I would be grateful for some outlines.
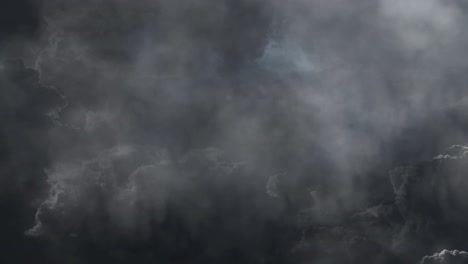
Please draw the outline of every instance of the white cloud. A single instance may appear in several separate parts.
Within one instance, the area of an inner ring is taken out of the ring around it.
[[[464,251],[454,250],[449,251],[445,249],[440,252],[441,253],[436,253],[430,256],[425,256],[420,263],[421,264],[462,264],[467,262],[468,260],[468,253]]]

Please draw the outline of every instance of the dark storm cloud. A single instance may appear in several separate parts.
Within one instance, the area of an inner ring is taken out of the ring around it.
[[[23,56],[25,52],[29,50],[31,46],[31,41],[36,41],[40,35],[41,25],[41,14],[39,10],[40,2],[32,0],[21,0],[17,1],[13,0],[6,0],[1,2],[0,9],[0,57],[2,58],[6,56],[14,57]]]
[[[2,214],[0,225],[4,228],[3,239],[0,246],[7,253],[0,256],[0,261],[4,263],[33,261],[39,254],[41,247],[34,242],[24,239],[23,234],[26,227],[31,225],[25,219],[31,217],[34,213],[38,198],[42,196],[43,190],[47,187],[45,183],[47,177],[43,172],[43,168],[49,166],[48,147],[51,141],[48,132],[53,126],[53,116],[64,103],[63,97],[55,89],[45,86],[39,82],[38,72],[25,66],[19,58],[1,61],[0,78],[0,120],[1,124],[0,133],[1,137],[0,144],[0,210]],[[23,250],[29,253],[24,255]]]
[[[465,220],[467,215],[464,209],[466,198],[465,191],[467,182],[464,176],[466,169],[466,147],[457,145],[428,161],[417,164],[394,169],[390,174],[391,179],[396,195],[395,201],[406,223],[395,246],[399,250],[407,250],[412,247],[419,250],[440,245],[451,247],[463,246],[465,239],[462,234],[466,228]],[[413,245],[406,245],[404,241],[409,241],[418,242]]]
[[[353,5],[344,0],[282,1],[245,0],[239,1],[90,1],[64,1],[48,0],[29,10],[41,13],[28,32],[38,32],[39,41],[28,42],[23,57],[37,72],[20,67],[29,76],[8,82],[5,97],[22,98],[1,101],[11,109],[13,124],[20,123],[16,108],[28,114],[49,112],[41,121],[55,126],[43,126],[40,131],[49,144],[38,153],[44,160],[35,171],[46,172],[48,186],[37,187],[44,192],[35,217],[36,224],[26,233],[61,245],[57,261],[107,262],[112,261],[212,262],[217,261],[278,263],[311,261],[321,263],[350,262],[394,263],[417,260],[440,245],[457,249],[464,241],[455,231],[463,227],[463,185],[464,157],[458,152],[430,159],[449,145],[466,143],[466,72],[468,65],[463,55],[468,39],[463,30],[467,15],[460,3],[435,0],[391,1],[362,1]],[[19,89],[28,78],[51,87],[36,93]],[[51,91],[60,91],[65,95],[52,100],[41,96]],[[20,34],[7,33],[16,36],[7,42],[13,47]],[[393,170],[389,180],[386,172],[396,166],[402,166]]]

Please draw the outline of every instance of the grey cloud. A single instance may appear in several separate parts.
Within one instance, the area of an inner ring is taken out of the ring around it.
[[[49,113],[38,121],[53,123],[34,130],[49,143],[37,152],[45,161],[31,167],[44,178],[36,199],[43,201],[36,213],[36,226],[27,232],[63,242],[64,247],[91,252],[87,246],[94,245],[102,252],[117,251],[102,258],[111,261],[159,260],[169,262],[214,262],[229,259],[235,263],[276,263],[310,261],[358,263],[370,259],[375,263],[417,261],[425,254],[437,250],[435,244],[457,249],[465,240],[456,233],[464,228],[464,193],[465,147],[455,146],[444,153],[445,147],[466,142],[466,70],[468,66],[463,55],[468,39],[462,30],[468,16],[459,1],[362,1],[353,5],[344,0],[282,1],[245,0],[239,1],[190,1],[182,3],[167,1],[64,1],[48,0],[42,2],[38,11],[43,18],[38,42],[28,43],[30,50],[23,54],[26,65],[35,67],[36,71],[21,66],[23,77],[7,80],[0,107],[6,108],[13,125],[22,123],[15,113],[19,110],[27,118],[43,112]],[[30,135],[18,138],[18,153],[39,141]],[[52,86],[30,95],[24,82]],[[15,131],[32,131],[31,127],[18,125]],[[96,255],[82,253],[83,263]],[[336,252],[328,249],[338,244]]]

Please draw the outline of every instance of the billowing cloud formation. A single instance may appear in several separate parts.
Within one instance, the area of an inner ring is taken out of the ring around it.
[[[36,215],[36,225],[31,229],[27,231],[27,235],[38,235],[50,233],[76,233],[76,227],[66,225],[81,224],[82,220],[76,218],[84,217],[88,214],[96,214],[98,210],[107,210],[107,203],[113,208],[129,212],[118,215],[127,215],[132,218],[131,207],[136,201],[136,189],[141,188],[146,184],[143,179],[140,187],[137,179],[149,171],[153,170],[155,175],[157,183],[151,184],[155,195],[160,195],[153,201],[164,203],[167,198],[164,193],[170,190],[164,180],[167,173],[161,172],[157,174],[156,166],[165,162],[163,153],[152,153],[147,150],[131,146],[119,146],[100,154],[97,158],[74,164],[58,164],[52,169],[46,171],[50,187],[49,196],[40,206]],[[108,201],[100,201],[99,195],[104,195]],[[147,199],[154,200],[150,195]],[[163,207],[155,210],[160,212]],[[148,195],[141,192],[141,195]],[[119,203],[114,206],[113,203]]]
[[[454,250],[448,251],[450,250],[444,250],[439,253],[436,253],[431,256],[425,256],[420,263],[421,264],[460,264],[467,263],[468,259],[468,253],[464,251]]]
[[[4,263],[19,262],[30,262],[37,258],[43,248],[24,238],[23,232],[32,222],[24,220],[34,215],[38,201],[41,196],[45,186],[46,176],[43,172],[43,168],[49,166],[48,148],[52,141],[49,133],[54,126],[54,119],[56,115],[65,104],[65,99],[56,89],[44,85],[39,81],[38,72],[28,67],[19,59],[1,60],[0,67],[0,120],[1,124],[0,129],[0,210],[2,214],[0,221],[0,226],[4,227],[3,237],[0,246],[4,252],[9,252],[0,256],[0,262]],[[23,254],[26,250],[29,254]]]
[[[27,208],[29,242],[44,239],[59,255],[54,262],[162,262],[285,263],[289,262],[374,263],[416,262],[425,254],[444,248],[463,247],[466,213],[465,148],[467,123],[466,60],[464,54],[468,39],[462,28],[468,18],[466,6],[459,1],[363,1],[353,5],[344,0],[282,1],[247,0],[235,1],[133,1],[68,1],[46,0],[36,7],[43,23],[34,28],[39,41],[25,41],[22,56],[29,69],[20,63],[21,77],[4,70],[4,95],[0,101],[7,114],[4,123],[15,129],[3,129],[5,149],[21,158],[5,159],[5,171],[41,176],[35,193],[23,199]],[[12,48],[21,38],[11,33],[8,42]],[[35,149],[23,160],[24,149]]]
[[[439,246],[456,247],[462,247],[466,240],[464,234],[467,227],[465,223],[466,215],[464,209],[466,205],[465,189],[467,181],[463,173],[466,169],[465,146],[456,145],[448,149],[440,155],[432,159],[411,165],[396,168],[390,172],[390,181],[395,193],[395,197],[355,213],[350,212],[342,216],[330,214],[326,215],[315,209],[317,200],[323,199],[315,193],[311,197],[315,203],[303,210],[297,216],[298,225],[302,230],[302,237],[294,249],[300,261],[313,259],[338,263],[342,262],[361,263],[367,259],[374,263],[397,263],[416,262],[429,250],[434,250]],[[451,252],[443,252],[427,257],[424,263],[444,263],[452,260],[457,261],[464,253],[458,256],[458,251],[454,253],[458,257],[453,257]]]
[[[50,188],[48,197],[40,206],[36,214],[36,225],[25,233],[30,236],[58,237],[68,243],[83,240],[105,250],[106,246],[99,244],[103,236],[113,239],[123,239],[136,246],[147,244],[157,245],[165,250],[158,253],[152,258],[184,259],[188,257],[204,259],[208,258],[219,259],[225,258],[230,247],[238,247],[240,259],[273,257],[266,255],[267,248],[253,245],[262,241],[269,230],[263,225],[280,216],[280,207],[272,205],[268,212],[259,213],[268,202],[262,192],[244,189],[250,187],[239,184],[251,176],[240,163],[227,162],[219,150],[213,149],[194,150],[177,160],[171,159],[164,150],[155,151],[155,146],[119,146],[101,153],[98,157],[75,164],[58,164],[47,171]],[[111,247],[130,255],[130,250],[123,245],[116,244]],[[108,256],[112,261],[129,261],[128,256]],[[190,252],[194,246],[191,242],[203,246],[196,252]],[[85,261],[86,257],[78,257]]]

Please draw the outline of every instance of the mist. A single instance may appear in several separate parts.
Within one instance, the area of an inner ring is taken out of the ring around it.
[[[2,225],[6,229],[2,263],[29,263],[38,259],[45,263],[432,263],[463,263],[467,250],[465,200],[466,136],[468,103],[465,72],[468,68],[464,53],[468,38],[463,28],[468,19],[467,6],[461,1],[420,0],[402,1],[364,0],[351,3],[341,0],[239,0],[205,1],[46,0],[8,2],[0,15],[5,21],[0,28],[1,148],[0,178]]]

